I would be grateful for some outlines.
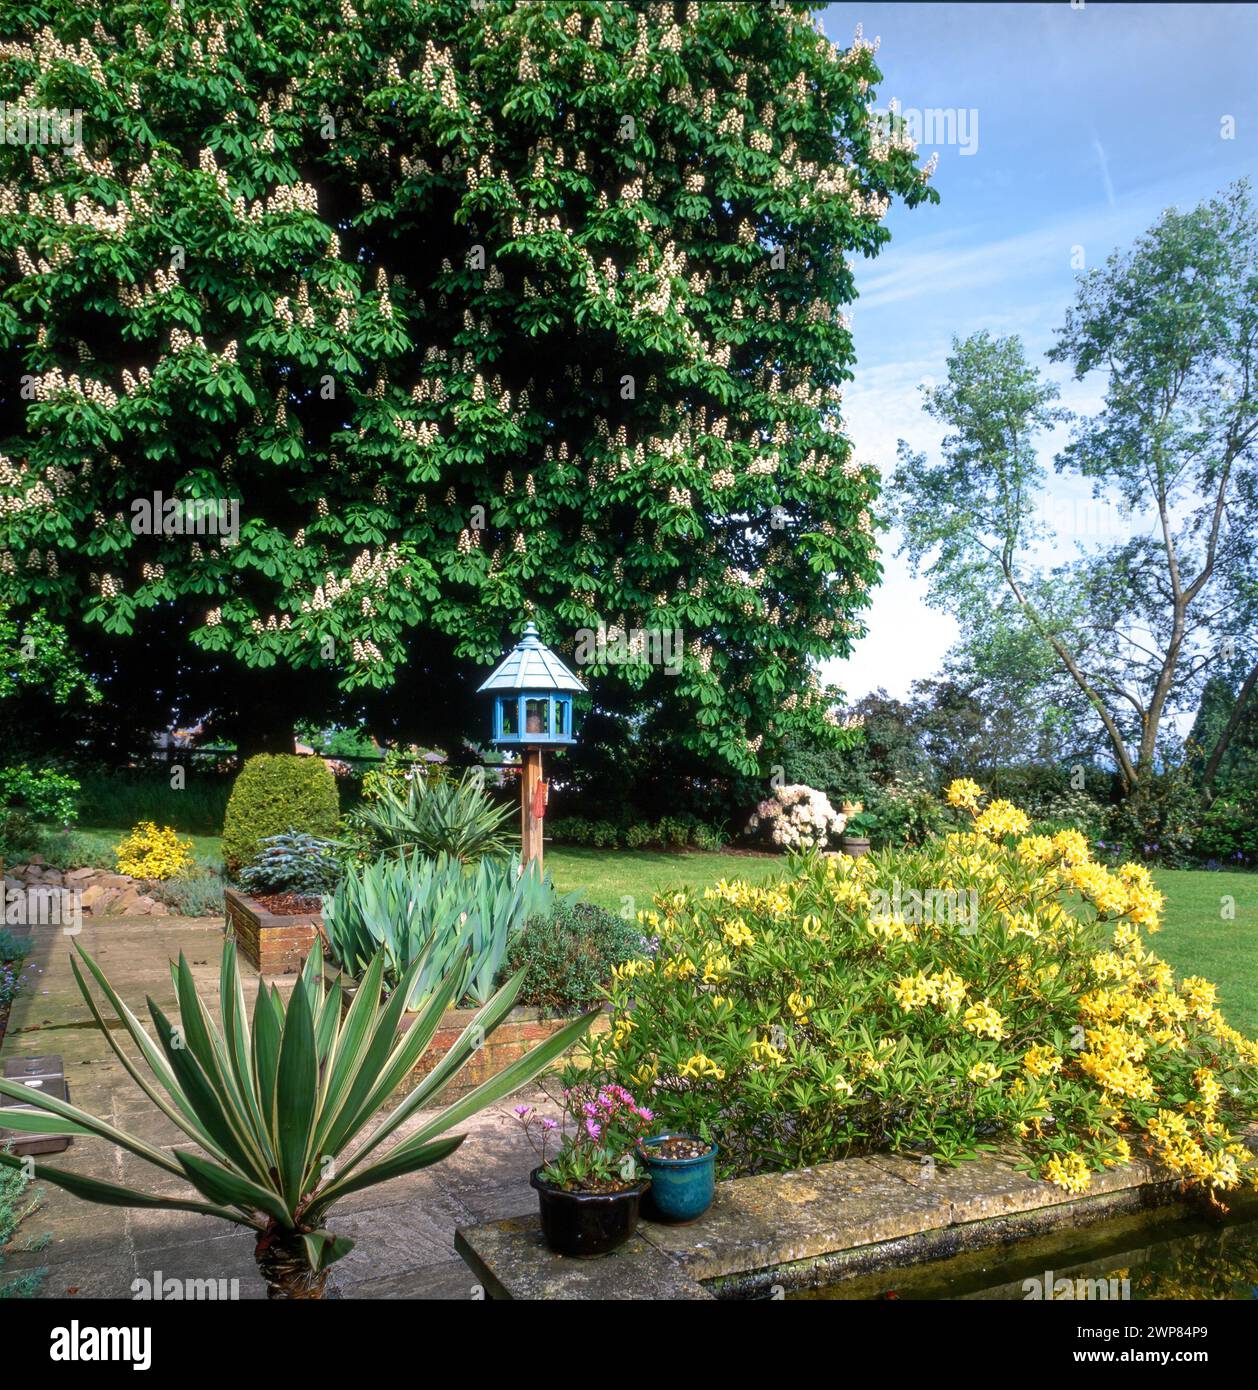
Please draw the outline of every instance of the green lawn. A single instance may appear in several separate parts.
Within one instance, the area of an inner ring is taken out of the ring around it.
[[[1258,1037],[1258,873],[1220,872],[1194,870],[1157,870],[1154,876],[1167,901],[1162,930],[1150,939],[1151,947],[1181,975],[1199,975],[1218,984],[1220,1003],[1229,1022],[1249,1037]],[[1225,897],[1234,900],[1234,920],[1224,920]]]
[[[579,889],[587,900],[619,912],[627,895],[634,899],[634,911],[650,908],[653,896],[664,889],[707,886],[725,878],[744,878],[755,882],[782,871],[786,862],[781,856],[723,853],[613,850],[564,846],[546,847],[544,863],[560,891],[568,892]]]
[[[86,848],[90,863],[96,867],[113,869],[117,866],[113,850],[129,829],[80,828],[76,827],[71,833],[76,848]],[[194,858],[208,867],[222,868],[221,836],[217,835],[202,835],[180,832],[180,838],[192,842]],[[44,831],[56,835],[55,827],[44,826]],[[16,862],[16,857],[10,857]]]

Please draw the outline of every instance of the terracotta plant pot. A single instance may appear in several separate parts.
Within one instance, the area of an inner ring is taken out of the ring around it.
[[[632,1186],[615,1193],[590,1193],[569,1191],[544,1182],[540,1166],[530,1173],[530,1185],[538,1192],[542,1232],[548,1248],[560,1255],[583,1258],[606,1254],[623,1244],[634,1234],[638,1222],[641,1196],[650,1185],[650,1178],[644,1178]]]

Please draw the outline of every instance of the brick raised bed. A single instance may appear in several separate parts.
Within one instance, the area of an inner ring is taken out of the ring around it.
[[[512,1010],[475,1051],[442,1094],[440,1103],[444,1104],[459,1098],[502,1071],[572,1020],[565,1018],[542,1019],[536,1009],[519,1007]],[[476,1009],[452,1009],[445,1013],[431,1043],[399,1090],[407,1093],[436,1066],[475,1017]],[[605,1014],[594,1022],[591,1031],[602,1031],[608,1026]],[[407,1028],[417,1015],[406,1015],[402,1026]]]
[[[535,1008],[517,1007],[511,1011],[475,1051],[442,1094],[441,1104],[458,1099],[498,1073],[571,1021],[567,1018],[542,1018]],[[457,1008],[446,1011],[431,1042],[419,1061],[399,1087],[397,1093],[399,1099],[413,1089],[441,1060],[475,1018],[477,1009]],[[357,984],[330,962],[325,962],[325,976],[330,980],[339,979],[344,990],[344,1006],[349,1007]],[[592,1025],[591,1032],[605,1031],[609,1025],[607,1015],[601,1015]],[[409,1013],[403,1016],[402,1029],[408,1029],[418,1015]]]
[[[241,955],[263,975],[292,974],[297,972],[322,928],[322,918],[319,912],[295,915],[277,915],[270,912],[261,904],[228,886],[224,891],[226,928],[234,931]]]

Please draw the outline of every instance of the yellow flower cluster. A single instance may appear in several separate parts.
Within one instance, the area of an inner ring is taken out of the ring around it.
[[[1044,1168],[1044,1175],[1046,1179],[1067,1192],[1079,1194],[1087,1190],[1090,1184],[1090,1172],[1086,1163],[1079,1154],[1073,1153],[1060,1157],[1055,1155],[1049,1159]]]
[[[999,840],[1008,835],[1021,835],[1029,828],[1030,822],[1026,814],[1007,800],[993,800],[993,801],[975,817],[975,831],[990,839]]]
[[[964,1001],[966,994],[965,982],[948,968],[936,974],[919,973],[899,978],[892,987],[892,994],[897,1004],[907,1012],[937,1004],[949,1013],[954,1013]]]
[[[982,790],[976,782],[967,778],[961,778],[953,781],[946,790],[945,795],[948,804],[959,809],[976,810],[982,795]]]
[[[189,840],[181,840],[174,828],[166,827],[158,828],[153,821],[140,822],[114,849],[119,872],[136,878],[150,880],[165,880],[175,876],[191,867],[193,843]]]
[[[1047,1077],[1061,1071],[1064,1059],[1049,1045],[1037,1044],[1029,1049],[1023,1058],[1023,1067],[1030,1076],[1037,1078]]]
[[[989,1038],[998,1041],[1005,1037],[1005,1022],[1000,1013],[992,1007],[986,999],[979,1003],[971,1005],[966,1011],[963,1020],[963,1026],[977,1036]]]

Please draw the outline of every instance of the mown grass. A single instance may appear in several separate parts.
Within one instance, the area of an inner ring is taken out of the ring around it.
[[[1187,870],[1156,870],[1155,878],[1167,901],[1162,930],[1150,939],[1150,947],[1171,965],[1179,975],[1199,975],[1217,984],[1220,1004],[1229,1022],[1249,1037],[1258,1037],[1258,873]]]

